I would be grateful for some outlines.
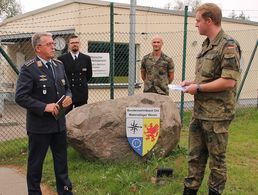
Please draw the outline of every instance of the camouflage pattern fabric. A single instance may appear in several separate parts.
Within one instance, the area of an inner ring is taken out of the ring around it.
[[[207,121],[203,120],[193,119],[190,125],[189,132],[189,153],[188,166],[189,164],[188,173],[188,177],[186,177],[184,182],[185,186],[191,189],[199,189],[203,179],[206,165],[209,156],[209,167],[211,171],[208,181],[209,188],[210,188],[220,193],[224,190],[227,177],[227,171],[225,158],[227,145],[228,141],[228,129],[231,121]]]
[[[165,95],[169,95],[169,91],[168,86],[169,82],[168,78],[169,72],[174,72],[174,64],[172,59],[163,53],[161,53],[161,56],[157,61],[152,54],[153,53],[151,53],[143,57],[141,64],[141,70],[144,70],[146,74],[146,78],[144,82],[144,92],[151,92],[160,94]]]
[[[219,92],[200,92],[194,95],[194,106],[193,119],[190,125],[189,132],[189,144],[188,175],[185,179],[184,183],[187,188],[198,190],[203,180],[206,164],[209,157],[209,162],[210,174],[208,182],[209,188],[220,193],[224,190],[227,177],[227,171],[225,158],[228,139],[228,129],[235,112],[236,94],[236,86],[232,89]],[[211,43],[207,38],[202,45],[202,51],[197,55],[196,74],[195,82],[199,84],[208,83],[220,78],[232,79],[238,81],[240,74],[240,58],[241,54],[239,44],[233,39],[227,35],[226,35],[222,29],[215,39]]]
[[[196,71],[195,70],[196,75],[195,82],[199,84],[208,83],[213,81],[219,78],[225,78],[232,79],[237,81],[240,77],[240,48],[238,43],[233,39],[227,35],[226,35],[222,29],[221,31],[217,36],[213,42],[209,43],[209,39],[205,40],[202,46],[202,51],[198,54],[197,58]],[[211,92],[197,93],[194,97],[194,117],[198,119],[219,121],[220,120],[232,120],[234,116],[235,112],[236,94],[236,85],[235,88],[215,93]]]

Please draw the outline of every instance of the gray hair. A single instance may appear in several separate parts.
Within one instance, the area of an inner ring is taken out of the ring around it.
[[[38,32],[34,34],[31,39],[33,49],[34,47],[34,50],[36,46],[40,44],[41,40],[41,37],[46,36],[52,37],[52,34],[48,32]]]

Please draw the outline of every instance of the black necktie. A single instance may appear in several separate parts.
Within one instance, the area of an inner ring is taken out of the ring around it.
[[[74,57],[75,62],[76,61],[77,61],[78,58],[76,54]]]
[[[53,70],[52,63],[51,62],[47,62],[46,64],[48,68],[48,69],[51,73],[53,77],[54,79],[55,77]]]

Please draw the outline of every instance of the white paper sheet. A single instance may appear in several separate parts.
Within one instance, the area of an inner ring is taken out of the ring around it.
[[[169,84],[168,86],[170,91],[183,91],[187,88],[185,87],[183,87],[180,85]]]

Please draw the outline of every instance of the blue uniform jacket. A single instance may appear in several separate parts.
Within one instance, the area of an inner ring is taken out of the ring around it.
[[[64,67],[61,61],[53,60],[53,67],[55,75],[55,79],[52,74],[36,56],[35,58],[25,63],[22,67],[18,78],[17,83],[15,98],[16,103],[23,107],[27,109],[27,119],[26,128],[28,132],[36,133],[41,134],[46,134],[58,132],[66,130],[65,120],[65,116],[63,116],[57,121],[52,114],[44,111],[46,104],[51,103],[55,103],[60,98],[64,95],[73,97],[70,91],[68,81],[66,77]]]
[[[65,69],[66,73],[70,86],[73,96],[73,102],[75,103],[83,101],[83,102],[88,100],[88,82],[92,77],[92,62],[90,56],[86,55],[82,53],[79,53],[78,59],[79,60],[75,61],[74,60],[70,52],[68,53],[63,55],[57,58],[63,62]]]

